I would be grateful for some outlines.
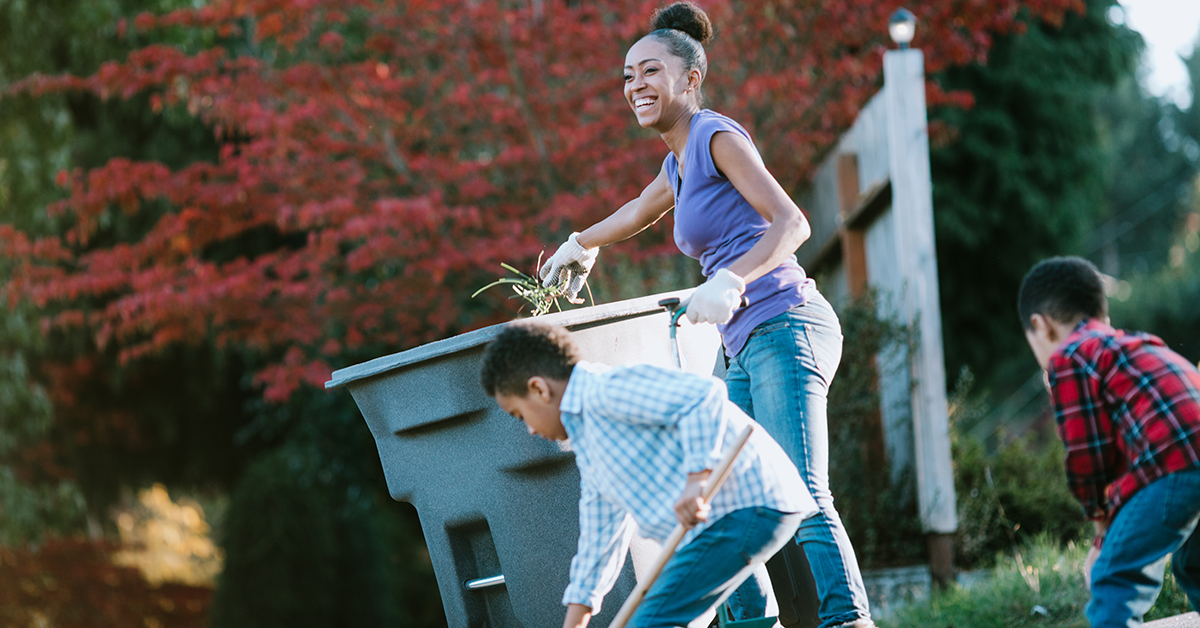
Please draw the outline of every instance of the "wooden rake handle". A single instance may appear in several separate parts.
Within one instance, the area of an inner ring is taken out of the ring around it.
[[[667,563],[671,558],[688,529],[678,523],[668,538],[664,543],[660,554],[645,577],[637,584],[616,615],[608,628],[624,628],[644,598],[648,590],[658,578]],[[708,483],[702,494],[702,498],[706,504],[728,477],[734,461],[740,453],[754,429],[754,425],[747,425],[737,438],[730,450],[726,453],[713,470]]]

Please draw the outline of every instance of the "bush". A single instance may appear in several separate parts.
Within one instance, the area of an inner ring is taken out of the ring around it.
[[[926,542],[917,511],[915,480],[911,468],[893,477],[886,466],[871,458],[883,454],[863,436],[877,433],[880,412],[879,379],[896,373],[877,374],[879,353],[911,346],[916,334],[893,317],[879,316],[876,294],[870,293],[847,304],[839,313],[845,338],[842,361],[829,394],[830,478],[840,514],[864,568],[918,563],[926,560]],[[1067,488],[1063,464],[1063,447],[1057,438],[1046,439],[1050,444],[1041,447],[1031,438],[1014,440],[990,455],[983,444],[957,432],[957,424],[982,409],[970,399],[972,380],[970,372],[963,372],[950,399],[954,466],[959,520],[955,561],[961,569],[994,564],[998,553],[1007,552],[1041,533],[1063,543],[1079,539],[1086,528],[1081,510]]]
[[[914,479],[909,469],[894,479],[882,459],[882,452],[871,450],[882,446],[882,442],[871,443],[864,440],[864,435],[878,433],[880,417],[879,378],[891,375],[877,373],[876,356],[887,349],[907,346],[914,334],[893,317],[881,317],[878,313],[876,294],[869,293],[849,303],[838,312],[845,338],[841,363],[829,393],[830,483],[837,500],[837,507],[862,567],[919,563],[926,558],[926,545],[917,510]]]
[[[184,628],[202,628],[208,624],[207,614],[212,596],[212,588],[170,583],[153,585],[146,581],[136,568],[114,565],[112,555],[120,546],[103,541],[48,536],[40,546],[19,545],[0,549],[0,626],[58,626],[64,628],[125,628],[133,626]]]
[[[1063,461],[1065,451],[1060,441],[1054,440],[1038,448],[1031,438],[1018,439],[1007,444],[990,456],[980,442],[961,434],[953,434],[956,493],[958,498],[959,530],[956,544],[958,565],[964,568],[991,565],[998,553],[1011,551],[1020,544],[1040,535],[1062,542],[1078,541],[1088,528],[1078,503],[1067,487]]]
[[[957,587],[938,592],[926,603],[915,603],[900,609],[891,620],[877,622],[881,628],[926,628],[934,625],[940,628],[1015,628],[1026,626],[1046,628],[1086,628],[1088,624],[1084,616],[1084,609],[1090,597],[1083,580],[1082,566],[1091,539],[1080,543],[1068,542],[1064,548],[1052,535],[1041,535],[1030,539],[1012,556],[1001,558],[985,578],[968,589]],[[1190,607],[1168,568],[1163,590],[1155,605],[1145,617],[1147,621],[1190,611]]]
[[[376,447],[356,408],[338,396],[308,390],[281,407],[263,409],[248,438],[283,441],[259,457],[246,471],[232,496],[220,536],[226,557],[213,605],[213,628],[384,626],[433,627],[446,624],[431,563],[426,552],[415,510],[393,502],[385,489]]]

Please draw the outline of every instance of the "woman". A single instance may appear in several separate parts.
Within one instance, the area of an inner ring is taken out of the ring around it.
[[[658,131],[670,150],[658,175],[639,196],[602,221],[570,237],[539,271],[547,286],[565,281],[571,293],[577,292],[595,261],[598,248],[634,236],[675,208],[674,239],[683,253],[699,260],[707,281],[696,289],[686,308],[692,323],[717,323],[729,363],[726,379],[730,398],[765,427],[791,456],[821,511],[804,521],[796,536],[812,566],[819,594],[821,626],[872,626],[864,587],[852,547],[834,506],[828,483],[827,389],[840,361],[842,337],[837,316],[796,261],[794,251],[810,236],[810,227],[797,206],[767,170],[745,130],[733,120],[702,107],[701,87],[708,68],[703,45],[711,36],[712,26],[704,12],[689,2],[678,2],[655,14],[652,31],[629,49],[624,64],[624,96],[641,126]],[[750,578],[729,601],[736,620],[763,616],[766,608],[762,580]]]

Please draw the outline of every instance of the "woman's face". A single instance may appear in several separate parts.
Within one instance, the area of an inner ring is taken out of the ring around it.
[[[647,36],[632,46],[626,55],[624,71],[624,95],[642,127],[665,131],[681,117],[693,113],[696,108],[696,100],[691,90],[699,85],[699,71],[684,74],[681,60],[670,53],[664,43]]]

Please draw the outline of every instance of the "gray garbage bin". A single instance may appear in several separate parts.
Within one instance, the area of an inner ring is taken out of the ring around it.
[[[489,626],[493,628],[552,626],[562,621],[561,595],[568,583],[569,562],[575,553],[578,534],[579,477],[572,453],[564,446],[529,436],[521,424],[501,410],[479,387],[480,362],[485,344],[502,329],[500,324],[336,371],[325,388],[348,388],[375,438],[391,497],[416,507],[436,574],[450,628]],[[541,320],[570,328],[584,360],[615,365],[634,361],[672,367],[667,315],[656,303],[662,298],[688,294],[675,292],[546,315]],[[691,326],[684,323],[678,335],[689,372],[712,374],[721,338],[712,325]],[[633,569],[652,562],[658,550],[644,541],[631,548],[632,559],[593,623],[606,626],[634,585]]]

